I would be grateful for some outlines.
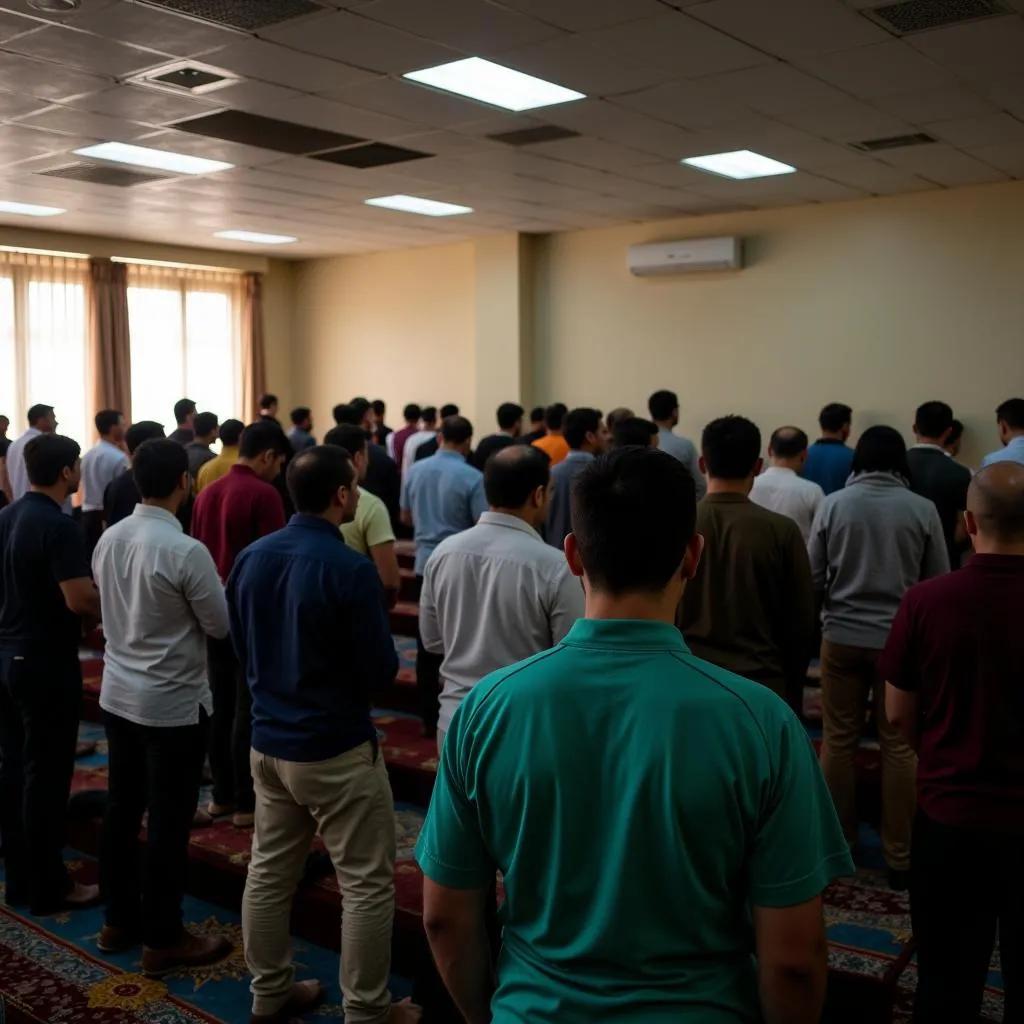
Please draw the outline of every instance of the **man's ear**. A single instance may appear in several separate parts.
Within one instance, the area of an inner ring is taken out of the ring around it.
[[[699,456],[699,469],[702,474],[706,476],[707,474],[707,469],[705,460],[703,456]]]
[[[582,578],[584,574],[584,569],[580,556],[577,542],[573,533],[569,533],[566,537],[564,543],[564,550],[569,567],[571,572],[574,576]]]
[[[682,575],[685,580],[691,580],[695,577],[705,545],[705,538],[700,534],[695,534],[687,544],[681,568]]]
[[[763,469],[764,463],[764,458],[758,458],[754,468],[754,475],[755,477],[760,475]]]
[[[974,515],[969,509],[963,513],[965,527],[967,535],[973,537],[978,535],[978,525]]]

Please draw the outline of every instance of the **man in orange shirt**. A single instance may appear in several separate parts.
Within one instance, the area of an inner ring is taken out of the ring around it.
[[[569,453],[569,446],[562,433],[563,420],[568,411],[567,406],[562,403],[556,403],[545,408],[544,421],[546,432],[545,436],[533,442],[534,446],[538,447],[548,455],[552,467],[564,460]]]

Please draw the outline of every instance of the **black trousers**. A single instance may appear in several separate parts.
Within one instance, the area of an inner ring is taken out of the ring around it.
[[[255,802],[249,757],[251,745],[251,694],[229,639],[217,640],[211,638],[208,642],[208,667],[214,707],[209,733],[209,757],[213,783],[213,801],[222,806],[230,806],[240,813],[253,813]]]
[[[935,822],[919,810],[915,821],[912,840],[910,893],[913,930],[918,943],[918,982],[914,1020],[923,1024],[977,1021],[998,926],[1001,964],[1005,992],[1004,1023],[1013,1024],[1024,1022],[1024,836],[1009,836],[951,827]]]
[[[0,653],[0,835],[3,841],[7,885],[6,902],[11,905],[28,904],[34,914],[50,914],[59,909],[73,885],[63,861],[67,829],[67,809],[73,773],[82,700],[82,679],[76,650],[38,654]]]
[[[96,546],[103,532],[104,510],[90,510],[82,512],[82,525],[85,537],[86,555],[90,562]]]
[[[436,732],[439,715],[440,673],[443,657],[427,650],[423,644],[417,620],[416,640],[417,644],[416,671],[417,691],[425,731],[428,735]],[[423,576],[416,575],[415,594],[417,601],[422,591]]]
[[[199,724],[181,727],[155,727],[139,725],[107,712],[102,713],[108,741],[109,788],[100,849],[100,887],[107,906],[106,924],[137,931],[146,946],[159,950],[179,944],[183,924],[181,906],[186,884],[189,836],[204,759],[207,725],[203,711]],[[140,866],[138,838],[145,810],[149,810],[145,859]]]

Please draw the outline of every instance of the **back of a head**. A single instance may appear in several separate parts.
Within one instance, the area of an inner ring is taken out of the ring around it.
[[[852,408],[842,403],[830,403],[823,408],[819,415],[819,425],[822,431],[836,433],[852,423]]]
[[[271,393],[265,393],[259,397],[259,410],[270,409],[278,404],[278,397]]]
[[[358,424],[362,418],[357,411],[349,403],[341,403],[333,407],[332,414],[333,418],[336,425],[347,424]]]
[[[616,447],[652,447],[653,441],[658,435],[658,427],[653,421],[637,417],[627,417],[618,421],[615,425],[613,432],[613,439]]]
[[[662,422],[672,418],[679,406],[678,395],[668,390],[658,390],[649,397],[648,408],[652,419],[657,422]]]
[[[70,438],[57,434],[45,433],[32,438],[25,447],[24,458],[27,475],[31,486],[46,488],[54,486],[59,480],[64,469],[73,469],[80,456],[81,449],[77,442]]]
[[[348,451],[336,445],[322,445],[306,449],[295,457],[288,467],[286,481],[294,506],[300,514],[322,515],[329,507],[341,487],[352,488],[356,481],[356,470]]]
[[[445,419],[442,424],[441,431],[443,441],[447,444],[460,445],[467,443],[471,440],[473,433],[473,426],[467,418],[460,416],[453,416]]]
[[[351,400],[348,407],[352,408],[359,418],[357,422],[361,422],[365,419],[371,408],[370,401],[362,397],[358,397]]]
[[[578,451],[586,442],[587,433],[598,434],[603,413],[596,409],[581,407],[567,413],[563,422],[563,436],[570,449]]]
[[[562,429],[564,420],[568,411],[567,406],[563,403],[554,403],[546,407],[544,414],[544,424],[547,429],[553,431],[558,431]]]
[[[853,474],[876,472],[885,472],[898,474],[909,482],[911,478],[906,446],[901,433],[894,428],[883,425],[869,427],[859,438],[852,461],[851,470]]]
[[[1011,430],[1024,430],[1024,398],[1012,398],[1000,404],[996,411],[997,420],[1004,422]]]
[[[436,426],[438,419],[438,412],[436,407],[429,406],[422,409],[420,417],[425,428],[430,429]]]
[[[151,439],[144,442],[135,453],[132,465],[132,470],[140,496],[144,499],[164,500],[170,496],[180,484],[183,475],[189,472],[188,455],[184,447],[172,440]]]
[[[801,429],[794,426],[785,426],[777,428],[772,434],[768,445],[774,457],[789,459],[797,458],[808,449],[809,441],[808,435]]]
[[[220,426],[219,434],[222,446],[229,447],[237,446],[241,436],[246,426],[239,419],[227,419]]]
[[[129,426],[125,434],[125,442],[130,454],[134,454],[143,443],[152,439],[161,439],[165,437],[164,425],[151,421],[140,421]]]
[[[379,420],[383,421],[386,414],[386,405],[384,401],[380,399],[371,401],[371,408]]]
[[[173,409],[176,424],[181,425],[185,423],[190,415],[194,415],[197,409],[196,403],[190,399],[184,398],[176,402]]]
[[[280,425],[268,420],[260,420],[246,426],[242,433],[239,444],[239,456],[244,459],[253,459],[259,457],[263,452],[271,450],[277,455],[289,455],[292,451],[290,443]]]
[[[452,416],[460,415],[460,409],[458,405],[450,403],[448,404],[442,405],[439,416],[442,420]],[[424,418],[426,418],[427,410],[424,410]]]
[[[982,469],[973,477],[968,493],[967,508],[976,522],[979,535],[1000,544],[1011,545],[1018,548],[1024,545],[1024,465],[1011,460],[996,462]]]
[[[364,451],[369,441],[369,434],[360,426],[349,424],[342,424],[331,429],[324,438],[324,444],[338,447],[343,449],[353,456]]]
[[[724,480],[744,480],[755,472],[761,451],[761,433],[756,424],[742,416],[730,415],[714,420],[705,427],[701,440],[701,452],[709,477]]]
[[[419,405],[415,403],[411,403],[406,405],[403,411],[403,418],[407,424],[412,425],[416,424],[420,419],[423,411]]]
[[[958,419],[954,418],[950,432],[946,440],[946,445],[953,445],[961,440],[964,432],[964,424]]]
[[[122,415],[119,410],[109,409],[105,409],[96,413],[94,420],[97,433],[102,437],[106,436],[120,424]]]
[[[497,408],[496,418],[499,429],[507,431],[513,429],[516,425],[523,418],[525,411],[522,406],[515,403],[503,403]]]
[[[28,411],[27,416],[27,420],[30,427],[38,427],[44,421],[48,420],[54,414],[54,407],[44,404],[38,404],[31,407]]]
[[[218,427],[218,418],[216,414],[212,412],[203,412],[197,414],[194,420],[193,427],[196,437],[199,438],[205,437],[217,431]]]
[[[696,490],[694,481],[680,461],[657,449],[617,448],[588,464],[578,476],[571,497],[571,523],[582,563],[591,587],[616,596],[631,592],[656,593],[664,589],[681,566],[687,546],[694,534],[696,519]]]
[[[606,419],[606,423],[610,432],[614,435],[617,425],[626,420],[636,418],[634,411],[626,407],[617,407],[608,413]]]
[[[915,430],[918,435],[927,438],[941,438],[947,431],[951,430],[954,422],[953,410],[947,403],[940,401],[928,401],[917,408],[915,415]]]
[[[484,486],[488,503],[493,508],[521,509],[538,488],[546,487],[550,480],[550,459],[542,450],[531,445],[510,445],[491,456],[486,463],[484,471]]]
[[[311,418],[311,410],[307,407],[297,407],[290,412],[290,420],[294,426],[299,427]]]
[[[545,413],[544,407],[538,406],[532,409],[530,413],[530,420],[531,426],[543,425]]]

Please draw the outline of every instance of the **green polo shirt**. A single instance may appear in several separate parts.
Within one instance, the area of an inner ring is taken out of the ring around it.
[[[801,904],[818,895],[833,878],[853,873],[853,865],[808,737],[798,719],[775,693],[692,656],[675,627],[652,621],[580,620],[556,648],[486,677],[466,697],[447,732],[431,806],[416,851],[423,872],[436,883],[453,888],[485,887],[500,868],[505,882],[504,933],[493,1021],[586,1024],[607,1020],[666,1023],[756,1021],[759,1015],[751,906],[782,907]]]

